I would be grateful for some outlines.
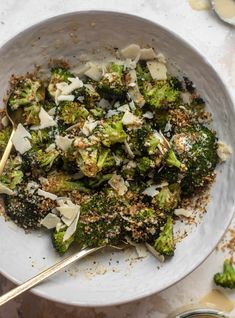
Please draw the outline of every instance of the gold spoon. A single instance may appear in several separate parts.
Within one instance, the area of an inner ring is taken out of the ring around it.
[[[23,122],[22,117],[22,110],[20,107],[18,110],[14,111],[12,111],[11,106],[10,108],[8,101],[5,109],[6,115],[12,125],[12,131],[8,142],[1,159],[0,164],[0,175],[2,175],[4,168],[11,152],[13,144],[12,141],[12,139],[14,135],[18,124]]]
[[[39,274],[28,280],[0,297],[0,306],[4,304],[13,299],[19,295],[30,289],[43,281],[57,272],[69,265],[82,258],[103,248],[105,246],[100,247],[88,249],[84,249],[60,261]]]

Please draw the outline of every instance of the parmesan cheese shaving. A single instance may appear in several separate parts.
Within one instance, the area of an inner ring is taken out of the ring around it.
[[[48,198],[52,200],[56,200],[58,197],[56,195],[46,191],[39,189],[38,190],[38,194],[39,196],[43,196],[44,198]]]
[[[126,242],[132,246],[134,246],[136,250],[136,252],[139,258],[144,258],[148,256],[146,247],[142,244],[137,243],[133,241],[128,237],[126,236],[125,238]]]
[[[54,214],[52,213],[48,213],[50,214],[47,214],[45,218],[41,220],[40,224],[47,228],[48,229],[52,229],[57,227],[57,226],[60,222],[60,218]]]
[[[32,181],[30,181],[30,183],[29,181],[26,187],[26,188],[29,193],[29,194],[33,194],[39,187],[39,186],[36,182]]]
[[[68,240],[75,232],[77,228],[77,224],[79,219],[80,213],[80,209],[79,207],[79,212],[77,214],[75,218],[71,224],[67,229],[64,236],[63,240],[64,242]]]
[[[89,70],[90,68],[91,67],[89,62],[87,63],[81,67],[74,67],[76,68],[72,69],[72,73],[77,74],[75,75],[81,76],[85,74],[85,72]]]
[[[146,247],[142,244],[138,244],[135,246],[137,254],[139,258],[144,258],[148,256],[148,255]]]
[[[3,127],[7,127],[9,124],[9,118],[8,120],[7,116],[4,116],[1,120],[1,122],[3,126]]]
[[[58,148],[64,151],[66,151],[71,147],[73,140],[66,136],[62,137],[64,136],[57,135],[55,138],[55,142]]]
[[[12,142],[16,150],[21,154],[23,154],[32,148],[29,139],[31,139],[31,134],[24,128],[22,124],[18,124],[17,128],[12,138]]]
[[[62,94],[58,96],[57,100],[60,101],[74,101],[75,97],[74,95],[62,95]]]
[[[86,120],[81,131],[84,135],[89,136],[92,132],[97,126],[98,125],[98,121],[96,121],[91,117],[89,118],[87,119],[89,120]]]
[[[55,143],[50,144],[46,149],[45,152],[49,152],[55,149],[56,146]]]
[[[141,49],[140,51],[140,46],[135,44],[131,44],[121,50],[121,53],[124,58],[135,59],[139,54],[140,56]]]
[[[80,211],[80,207],[75,205],[74,206],[70,206],[66,205],[68,206],[57,207],[56,209],[60,212],[60,214],[63,216],[68,219],[73,220],[74,220],[74,219],[79,211]]]
[[[56,113],[56,107],[51,108],[48,112],[48,113],[50,116],[54,116]]]
[[[127,191],[128,189],[123,178],[119,175],[113,174],[112,178],[108,181],[109,185],[119,194],[117,195],[124,195]]]
[[[163,55],[165,54],[159,53],[158,53],[156,57],[158,61],[164,64],[166,64],[167,61],[165,56]]]
[[[190,105],[192,101],[192,95],[188,92],[181,92],[180,95],[184,103]]]
[[[136,62],[130,59],[126,59],[123,66],[124,67],[124,71],[127,69],[135,69],[136,67]]]
[[[43,107],[42,106],[39,113],[40,125],[36,126],[33,126],[29,129],[34,130],[38,130],[50,127],[56,126],[57,124],[51,116],[47,113]]]
[[[110,107],[110,105],[109,101],[103,98],[98,102],[98,106],[102,108],[106,109]]]
[[[140,107],[143,107],[145,103],[145,100],[142,94],[140,93],[139,88],[137,84],[137,83],[136,81],[136,86],[132,87],[129,87],[128,92],[128,94],[134,103]]]
[[[151,60],[156,58],[157,56],[154,50],[152,49],[154,48],[144,48],[140,50],[140,60]]]
[[[124,125],[129,126],[133,126],[137,127],[141,125],[142,124],[142,120],[137,116],[132,114],[131,112],[127,110],[127,112],[126,110],[122,119],[123,126]]]
[[[143,114],[143,117],[148,119],[152,119],[154,117],[152,112],[148,111],[147,112]]]
[[[156,196],[159,192],[159,191],[155,189],[157,189],[157,185],[155,184],[153,185],[152,185],[145,189],[142,193],[151,197],[152,197]]]
[[[56,229],[57,232],[64,228],[65,226],[62,222],[59,222],[58,224],[57,222]]]
[[[4,184],[0,182],[0,194],[14,195],[15,194],[14,191],[13,191],[5,185]]]
[[[146,246],[149,252],[155,256],[161,263],[163,263],[165,259],[165,257],[159,253],[154,249],[154,247],[147,243],[145,243]]]
[[[105,116],[107,118],[109,118],[113,116],[118,114],[118,111],[116,110],[111,110],[113,109],[109,110],[108,111]]]
[[[182,216],[187,217],[187,218],[192,216],[192,215],[191,211],[181,208],[176,209],[174,210],[174,214],[177,216]]]
[[[135,156],[131,149],[129,144],[128,143],[126,139],[124,143],[125,149],[125,150],[130,157],[132,158],[136,157]]]
[[[123,105],[117,108],[118,111],[123,112],[130,111],[130,108],[128,104],[124,104],[126,105]]]
[[[89,67],[90,66],[88,70],[87,71],[86,70],[84,74],[88,77],[95,81],[100,81],[100,80],[102,77],[102,70],[96,65],[92,63],[89,63]]]
[[[230,154],[232,153],[231,149],[222,141],[218,141],[218,143],[217,154],[221,162],[225,162]]]
[[[65,85],[67,86],[62,87],[61,91],[61,95],[68,95],[76,89],[78,89],[82,87],[83,87],[83,83],[78,77],[72,78],[73,77],[67,79],[70,81],[70,84]]]
[[[148,61],[147,64],[147,66],[151,75],[154,80],[167,80],[167,70],[166,65],[160,62],[154,61]]]

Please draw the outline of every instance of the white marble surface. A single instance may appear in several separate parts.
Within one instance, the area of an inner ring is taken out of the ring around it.
[[[104,0],[24,0],[0,0],[0,45],[19,32],[34,23],[55,15],[71,11],[97,9],[116,10],[135,14],[155,21],[172,29],[204,52],[213,63],[224,79],[235,100],[235,28],[218,21],[213,12],[209,11],[196,11],[191,9],[187,0]],[[114,318],[124,317],[133,318],[140,318],[144,317],[155,318],[167,317],[169,313],[178,308],[186,305],[195,303],[214,287],[212,281],[213,273],[220,270],[225,255],[221,252],[215,251],[198,269],[182,281],[157,295],[132,303],[114,307],[89,309],[72,307],[53,303],[39,298],[29,293],[0,309],[0,318],[70,318],[77,317],[86,318],[103,317]],[[0,293],[5,292],[14,286],[0,275]],[[235,302],[235,292],[226,292],[227,296]],[[235,317],[235,309],[231,315]]]

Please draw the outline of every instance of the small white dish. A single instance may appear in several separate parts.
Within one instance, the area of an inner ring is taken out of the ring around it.
[[[203,98],[207,101],[209,111],[213,114],[213,124],[222,140],[235,149],[235,116],[234,107],[228,92],[220,77],[204,56],[172,31],[168,30],[153,22],[134,16],[122,13],[89,11],[87,12],[76,12],[55,17],[33,26],[16,36],[5,44],[0,50],[0,95],[2,99],[8,85],[8,80],[12,73],[22,74],[33,69],[34,64],[46,66],[50,58],[68,58],[73,66],[77,66],[79,60],[89,59],[93,56],[103,58],[112,53],[114,47],[122,48],[131,43],[136,43],[144,47],[148,45],[161,50],[170,61],[172,68],[179,67],[196,85]],[[36,294],[49,299],[73,305],[88,306],[105,306],[123,303],[141,298],[163,290],[183,278],[200,265],[213,250],[223,235],[232,218],[234,210],[234,183],[235,177],[234,160],[232,155],[227,162],[218,169],[218,175],[211,192],[212,197],[208,206],[208,211],[201,224],[196,227],[190,235],[177,245],[175,256],[162,265],[153,256],[149,255],[141,260],[136,260],[135,251],[107,251],[91,257],[77,264],[75,268],[66,273],[62,272],[56,275],[44,283],[33,289]],[[26,234],[11,222],[6,222],[0,217],[0,272],[16,283],[21,283],[57,261],[59,257],[53,250],[48,233],[41,232]],[[92,275],[90,268],[94,269],[97,275]]]

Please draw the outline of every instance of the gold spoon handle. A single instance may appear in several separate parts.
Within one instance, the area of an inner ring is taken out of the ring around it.
[[[88,255],[97,251],[104,247],[96,247],[98,248],[85,249],[70,256],[55,264],[39,274],[28,280],[24,283],[8,292],[0,297],[0,306],[4,304],[14,298],[38,284],[62,269],[80,259]]]
[[[2,175],[5,166],[8,158],[10,154],[13,144],[12,143],[12,138],[15,132],[15,128],[13,127],[11,135],[8,142],[1,159],[0,164],[0,175]]]

